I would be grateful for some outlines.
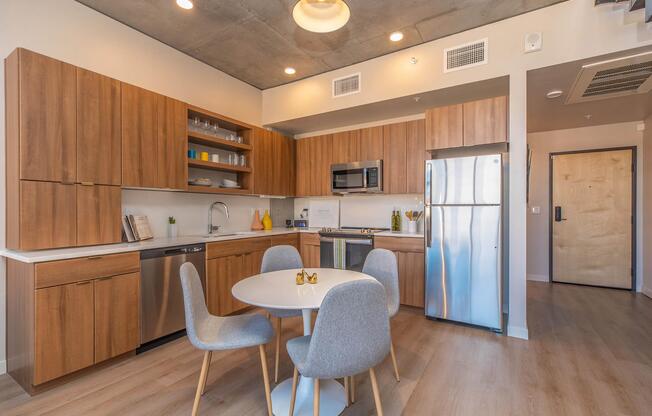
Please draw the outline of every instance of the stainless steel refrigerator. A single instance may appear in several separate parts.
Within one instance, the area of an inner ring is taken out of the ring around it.
[[[502,307],[503,255],[502,251],[503,231],[503,158],[501,154],[431,160],[426,162],[425,177],[426,305],[426,316],[486,327],[498,331],[503,330]]]

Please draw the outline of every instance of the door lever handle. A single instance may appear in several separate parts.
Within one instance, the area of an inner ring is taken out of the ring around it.
[[[555,206],[554,209],[554,218],[555,222],[567,221],[567,218],[562,218],[562,207],[560,206]]]

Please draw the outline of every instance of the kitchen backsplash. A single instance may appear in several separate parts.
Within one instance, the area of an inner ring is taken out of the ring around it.
[[[226,203],[229,208],[230,218],[227,220],[222,207],[217,205],[214,209],[213,218],[214,224],[224,226],[223,231],[238,231],[249,230],[252,221],[254,209],[260,209],[261,218],[265,209],[270,209],[270,200],[265,198],[242,196],[235,196],[200,194],[138,190],[122,190],[122,214],[147,215],[154,237],[165,237],[167,232],[167,222],[169,216],[174,216],[177,221],[178,232],[180,236],[206,234],[208,225],[208,208],[213,201],[220,201]],[[284,226],[284,222],[273,226]]]
[[[405,195],[356,195],[310,198],[296,198],[294,202],[294,212],[295,218],[298,218],[303,208],[308,208],[310,199],[338,199],[340,202],[340,226],[390,228],[391,214],[394,209],[400,209],[402,221],[402,230],[407,231],[407,219],[405,216],[405,210],[423,210],[423,194],[407,194]],[[423,227],[423,218],[418,225],[418,231],[422,233]]]

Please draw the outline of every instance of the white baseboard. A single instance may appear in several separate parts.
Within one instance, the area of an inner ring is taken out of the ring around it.
[[[527,280],[531,281],[548,282],[549,282],[549,277],[548,275],[532,274],[527,274]]]
[[[7,369],[6,366],[6,362],[7,361],[4,360],[0,361],[0,375],[5,374]]]
[[[523,327],[508,326],[507,329],[507,335],[511,337],[527,340],[529,339],[528,329]]]
[[[642,286],[641,292],[645,295],[650,298],[652,298],[652,289],[648,288],[644,286],[643,288]]]

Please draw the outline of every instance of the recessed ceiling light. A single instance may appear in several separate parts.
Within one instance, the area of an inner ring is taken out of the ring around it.
[[[296,74],[296,72],[295,68],[290,67],[286,67],[284,71],[287,75],[292,75]]]
[[[180,7],[184,9],[188,10],[193,8],[193,4],[191,0],[176,0],[176,4]]]
[[[347,23],[350,17],[350,10],[347,4],[342,0],[299,0],[293,8],[293,18],[298,25],[302,28],[309,31],[319,33],[328,33],[339,29]]]
[[[560,97],[563,93],[563,91],[561,90],[550,90],[546,95],[546,96],[548,99],[552,99]]]
[[[392,42],[398,42],[402,40],[404,36],[402,32],[398,31],[390,34],[390,37],[389,37]]]

